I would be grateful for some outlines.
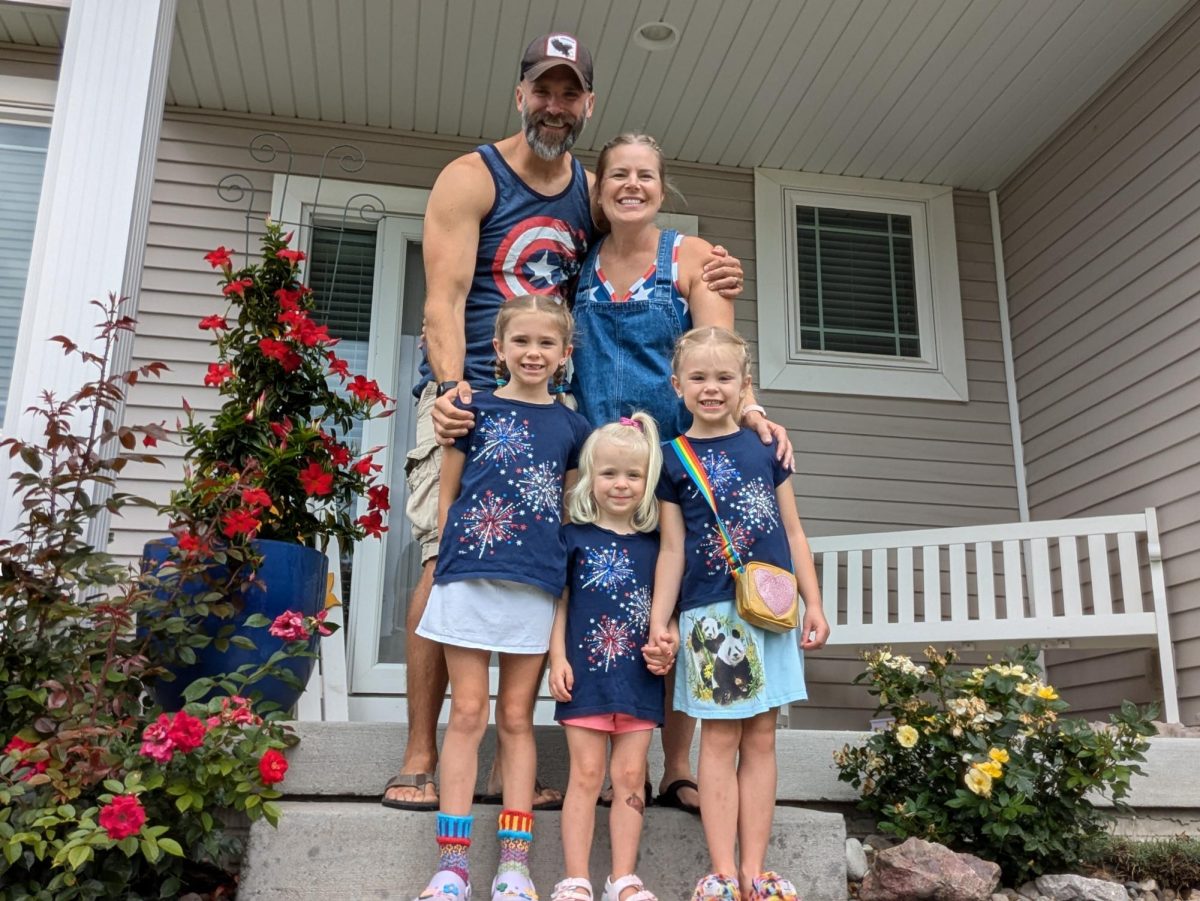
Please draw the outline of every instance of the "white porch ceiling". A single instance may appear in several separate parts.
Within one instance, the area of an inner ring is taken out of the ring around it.
[[[951,185],[983,190],[997,187],[1138,52],[1158,30],[1193,0],[180,0],[166,102],[184,107],[300,118],[484,140],[500,138],[518,128],[511,96],[520,55],[529,38],[554,28],[577,33],[594,53],[598,112],[581,139],[581,149],[596,149],[619,130],[652,132],[673,159],[724,166],[772,168]],[[64,30],[61,12],[19,6],[0,10],[0,41],[51,45]],[[681,28],[679,44],[669,51],[647,52],[630,40],[638,25],[662,19]]]

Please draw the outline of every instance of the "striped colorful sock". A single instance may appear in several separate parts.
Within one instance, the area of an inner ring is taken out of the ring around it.
[[[439,870],[452,872],[459,876],[465,883],[469,883],[469,873],[468,856],[471,843],[471,835],[473,816],[455,816],[439,813],[437,817],[437,841],[439,848]]]
[[[500,813],[498,821],[498,836],[500,847],[500,859],[498,873],[517,873],[530,878],[528,863],[534,818],[533,813],[505,809]]]

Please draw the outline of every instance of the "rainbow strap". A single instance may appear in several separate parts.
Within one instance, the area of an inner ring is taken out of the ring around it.
[[[685,470],[712,510],[723,541],[723,553],[732,572],[740,573],[743,568],[742,561],[734,548],[732,540],[717,510],[715,498],[706,470],[685,435],[681,435],[671,441],[671,445]]]

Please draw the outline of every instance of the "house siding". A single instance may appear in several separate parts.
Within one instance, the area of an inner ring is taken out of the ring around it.
[[[760,399],[789,431],[797,449],[795,486],[808,533],[818,535],[1010,521],[1018,518],[988,206],[985,194],[955,193],[955,209],[970,395],[969,404],[764,391]],[[163,125],[153,193],[135,353],[136,361],[163,360],[172,368],[159,382],[137,384],[125,414],[128,422],[176,421],[184,398],[201,413],[215,408],[217,394],[200,386],[211,353],[204,334],[194,325],[200,316],[221,311],[215,276],[201,256],[217,244],[243,248],[243,212],[219,199],[214,186],[229,171],[245,172],[256,189],[255,213],[267,214],[272,176],[282,163],[254,164],[246,149],[254,135],[266,130],[284,134],[296,152],[295,174],[316,175],[323,152],[344,140],[362,147],[368,163],[351,177],[360,181],[429,188],[443,165],[472,145],[443,138],[168,109]],[[738,326],[754,344],[758,331],[755,283],[753,174],[745,170],[674,164],[670,176],[687,201],[676,210],[698,216],[700,234],[740,257],[746,272],[746,289],[735,310]],[[825,728],[862,727],[873,706],[864,692],[849,685],[859,668],[858,660],[822,652],[809,660],[808,683],[813,702],[795,712],[792,723]],[[120,488],[163,501],[182,473],[178,447],[159,445],[164,467],[130,466]],[[114,552],[135,556],[145,540],[161,533],[163,525],[150,511],[134,510],[115,526]]]
[[[1038,519],[1122,513],[1157,506],[1183,722],[1200,723],[1200,389],[1200,97],[1200,5],[1192,4],[998,191],[1031,518]],[[1153,652],[1133,651],[1107,654],[1048,654],[1054,684],[1066,687],[1075,709],[1094,715],[1110,709],[1125,697],[1142,703],[1162,696]]]

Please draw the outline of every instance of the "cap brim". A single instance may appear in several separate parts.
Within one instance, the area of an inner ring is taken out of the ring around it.
[[[591,87],[577,64],[565,59],[546,59],[531,66],[523,73],[523,79],[527,81],[533,81],[553,69],[558,68],[567,68],[575,75],[580,84],[585,90],[590,91]]]

